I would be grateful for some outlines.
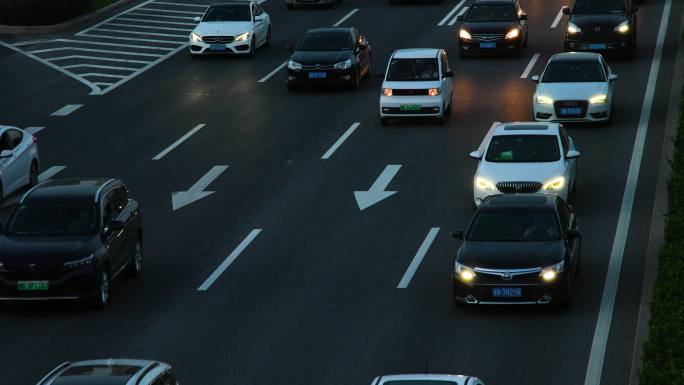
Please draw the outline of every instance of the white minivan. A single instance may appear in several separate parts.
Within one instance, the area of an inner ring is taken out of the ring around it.
[[[441,125],[444,120],[444,115],[450,113],[452,102],[452,82],[453,74],[449,68],[447,55],[444,49],[430,48],[399,49],[391,55],[384,78],[379,104],[381,121],[383,125],[388,124],[390,118],[421,117],[435,117]]]

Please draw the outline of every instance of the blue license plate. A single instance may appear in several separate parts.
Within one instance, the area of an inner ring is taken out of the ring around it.
[[[592,50],[597,50],[606,49],[606,44],[604,43],[595,43],[594,44],[590,44],[589,43],[588,48]]]
[[[226,46],[222,44],[212,44],[209,49],[212,51],[224,51],[226,48]]]
[[[307,76],[311,79],[323,79],[327,77],[327,76],[326,72],[310,72]]]
[[[496,43],[494,42],[482,42],[484,43],[480,43],[480,48],[487,49],[491,49],[496,48]]]
[[[492,297],[499,298],[518,298],[522,297],[522,288],[518,287],[495,287],[491,289]]]
[[[581,108],[579,107],[565,107],[560,109],[562,110],[560,111],[562,115],[580,115],[581,113]]]

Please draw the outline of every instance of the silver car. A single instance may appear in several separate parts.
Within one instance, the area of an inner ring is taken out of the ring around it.
[[[38,179],[39,161],[38,149],[35,137],[29,133],[16,127],[0,125],[0,200],[18,190],[26,186],[32,187],[37,184]]]
[[[438,374],[401,374],[399,375],[386,375],[375,378],[371,384],[372,385],[432,385],[485,385],[479,378],[470,376],[460,375]]]
[[[171,366],[162,362],[149,360],[129,359],[101,359],[73,362],[64,362],[39,381],[36,385],[50,385],[54,384],[67,385],[77,385],[81,384],[98,385],[102,384],[113,385],[181,385],[173,375]]]

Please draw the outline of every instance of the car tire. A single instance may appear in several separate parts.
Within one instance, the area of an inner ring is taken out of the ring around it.
[[[449,101],[445,109],[445,113],[448,115],[450,115],[452,112],[452,104],[453,104],[452,100],[453,94],[450,94]]]
[[[359,89],[360,85],[360,68],[356,67],[358,68],[353,72],[353,79],[350,83],[349,85],[351,89],[355,89],[353,90]]]
[[[250,50],[247,56],[251,58],[255,56],[256,46],[256,41],[255,37],[252,37],[252,40],[250,46]]]
[[[111,285],[111,281],[109,269],[109,266],[105,264],[101,270],[97,271],[98,277],[96,277],[96,292],[91,301],[92,305],[97,309],[102,309],[106,308],[109,303],[110,299]]]
[[[29,178],[28,187],[30,188],[34,186],[38,183],[38,164],[36,160],[34,159],[31,163],[29,173]]]
[[[269,26],[267,32],[266,40],[264,44],[265,47],[271,47],[272,43],[272,37],[271,26]]]
[[[380,122],[382,126],[386,126],[389,125],[389,118],[385,117],[381,117],[380,120]]]
[[[367,68],[367,74],[366,72],[365,78],[369,79],[371,78],[372,68],[372,60],[370,56]]]
[[[445,117],[443,112],[441,115],[436,118],[436,121],[439,126],[443,125],[445,121]]]
[[[127,271],[127,276],[134,278],[141,276],[143,264],[143,259],[142,242],[140,238],[136,239],[136,240],[132,254],[130,258],[129,265]]]

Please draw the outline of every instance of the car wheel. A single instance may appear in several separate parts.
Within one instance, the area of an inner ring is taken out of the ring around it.
[[[250,48],[248,55],[249,57],[253,57],[255,56],[256,46],[256,39],[253,37],[251,41]]]
[[[350,84],[350,88],[354,89],[358,89],[360,85],[360,70],[358,67],[353,73],[353,78]]]
[[[272,39],[271,28],[269,25],[267,32],[266,41],[264,45],[266,47],[271,47],[272,43]]]
[[[30,167],[29,174],[29,179],[28,186],[31,187],[35,186],[38,182],[38,165],[36,161],[37,160],[33,160]]]
[[[365,75],[365,78],[369,79],[371,78],[372,68],[372,61],[370,57],[369,58],[369,63],[368,61],[367,71]]]
[[[127,272],[129,277],[137,277],[141,275],[143,263],[143,258],[142,243],[140,239],[138,238],[135,243],[134,247],[129,264]]]
[[[389,118],[385,117],[381,117],[380,120],[382,126],[387,126],[389,123]]]
[[[453,105],[452,98],[453,94],[450,94],[449,100],[447,105],[445,109],[445,113],[447,114],[451,114],[452,110],[452,103]]]
[[[94,306],[99,309],[104,309],[108,305],[110,298],[110,278],[109,269],[108,265],[104,265],[101,271],[98,272],[97,283],[97,291],[93,298],[92,302]]]
[[[438,125],[443,125],[445,121],[444,113],[443,113],[435,119]]]

